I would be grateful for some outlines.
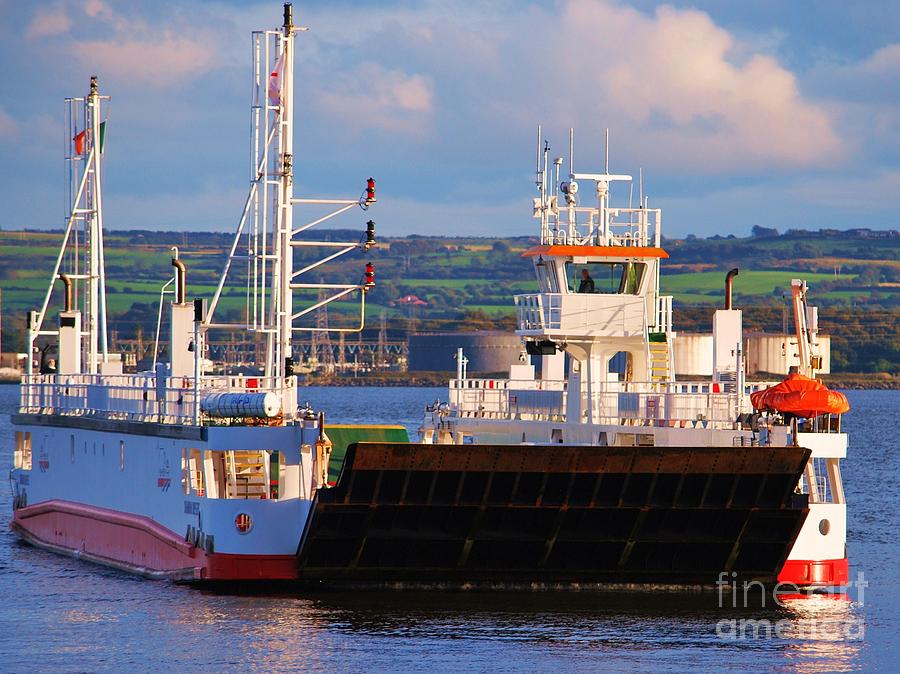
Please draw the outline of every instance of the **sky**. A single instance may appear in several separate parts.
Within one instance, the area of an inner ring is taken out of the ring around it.
[[[610,129],[610,168],[615,173],[643,174],[651,206],[662,208],[665,236],[748,234],[754,225],[778,228],[900,228],[900,2],[702,0],[661,3],[644,0],[346,2],[294,2],[295,21],[311,29],[297,38],[295,171],[298,196],[357,197],[370,174],[378,180],[379,203],[369,213],[352,215],[334,224],[354,228],[374,216],[380,234],[517,236],[538,233],[532,214],[536,129],[541,123],[553,156],[567,155],[568,128],[575,127],[575,171],[601,171],[604,129]],[[60,228],[66,215],[63,98],[86,94],[90,75],[98,75],[102,92],[111,95],[104,172],[104,220],[108,229],[233,230],[240,216],[249,180],[250,31],[281,25],[280,2],[60,0],[0,0],[0,157],[0,228]],[[627,205],[628,193],[613,192],[613,205]]]

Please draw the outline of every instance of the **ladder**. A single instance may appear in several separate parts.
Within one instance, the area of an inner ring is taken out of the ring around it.
[[[229,498],[260,499],[268,498],[269,470],[269,454],[264,450],[233,450],[225,453]]]
[[[650,341],[648,345],[649,357],[649,370],[651,382],[665,382],[671,380],[672,369],[670,345],[666,333],[654,333],[663,337],[662,341]]]

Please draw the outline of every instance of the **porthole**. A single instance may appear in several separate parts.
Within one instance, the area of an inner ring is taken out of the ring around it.
[[[818,529],[821,535],[826,536],[830,531],[830,522],[827,518],[823,518],[819,524]]]
[[[252,528],[252,519],[250,515],[245,513],[238,513],[235,518],[235,526],[239,533],[244,534],[248,533]]]

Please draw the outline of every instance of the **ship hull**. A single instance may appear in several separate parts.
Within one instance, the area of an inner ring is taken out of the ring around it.
[[[17,500],[11,527],[23,540],[42,548],[144,576],[195,582],[264,580],[322,585],[375,585],[449,587],[579,587],[653,589],[714,586],[722,575],[775,584],[810,508],[792,495],[810,450],[796,447],[615,447],[547,445],[434,445],[382,442],[350,444],[335,487],[318,490],[312,502],[217,499],[152,487],[145,498],[131,497],[129,509],[107,505],[104,493],[122,491],[119,456],[80,452],[73,463],[65,444],[47,435],[45,469],[17,474],[17,486],[30,498]],[[149,478],[136,483],[158,482],[159,437],[127,436],[129,446],[146,443],[153,461],[140,471]],[[237,512],[251,513],[256,524],[248,535],[227,537]],[[818,569],[790,568],[796,577],[822,575]],[[117,445],[120,435],[96,435],[97,442]],[[62,472],[69,469],[80,469],[81,480]],[[106,476],[104,480],[85,481],[85,474]]]
[[[516,445],[408,445],[363,442],[349,447],[337,486],[317,494],[300,550],[300,579],[330,583],[501,587],[506,586],[713,587],[720,579],[751,579],[774,585],[809,511],[805,502],[797,502],[792,493],[810,453],[804,448],[530,446]]]
[[[10,527],[23,541],[42,549],[149,578],[185,581],[290,580],[297,577],[296,555],[270,555],[236,554],[208,552],[147,517],[62,500],[51,500],[16,510]]]

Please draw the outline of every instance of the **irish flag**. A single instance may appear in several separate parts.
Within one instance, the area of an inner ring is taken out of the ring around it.
[[[86,131],[84,129],[73,137],[75,146],[75,155],[83,155],[85,147],[85,137]],[[100,124],[100,151],[103,152],[104,146],[106,121]]]

